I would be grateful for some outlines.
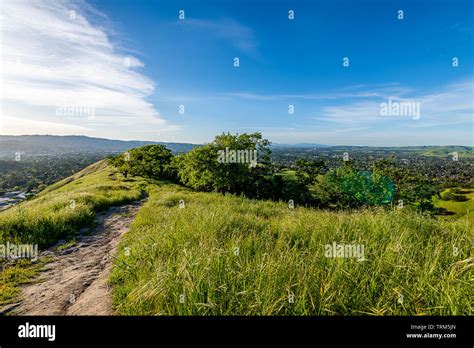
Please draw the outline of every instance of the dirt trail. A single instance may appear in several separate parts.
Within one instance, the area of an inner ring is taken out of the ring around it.
[[[28,284],[22,287],[22,291],[20,296],[21,302],[10,306],[3,311],[15,315],[114,315],[107,282],[116,249],[121,237],[129,228],[143,201],[117,207],[113,207],[96,216],[97,224],[89,235],[78,237],[78,242],[65,250],[57,251],[53,249],[43,252],[41,256],[53,256],[53,261],[48,263],[34,284]],[[87,230],[83,228],[82,233]]]

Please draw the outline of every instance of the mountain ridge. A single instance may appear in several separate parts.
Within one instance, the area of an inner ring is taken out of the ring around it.
[[[10,155],[17,152],[26,152],[30,155],[52,154],[57,155],[67,153],[82,153],[86,152],[93,153],[119,153],[127,150],[133,148],[151,144],[159,144],[167,146],[170,150],[176,153],[186,152],[199,145],[195,144],[172,142],[141,141],[139,140],[117,140],[102,138],[97,138],[80,135],[68,135],[64,136],[52,135],[21,135],[17,136],[7,135],[0,135],[0,155]]]
[[[123,152],[133,148],[151,144],[157,144],[164,145],[174,153],[183,153],[203,144],[197,144],[181,142],[168,142],[133,140],[122,140],[90,137],[83,135],[43,135],[36,134],[32,135],[0,135],[0,157],[13,156],[18,152],[28,155],[57,155],[75,153],[95,153],[114,154]],[[392,146],[382,147],[362,145],[332,145],[312,143],[282,144],[278,143],[272,143],[270,148],[277,149],[329,149],[340,150],[387,149],[411,151],[427,152],[427,155],[445,155],[450,151],[472,152],[473,147],[465,145],[434,145],[412,146]]]

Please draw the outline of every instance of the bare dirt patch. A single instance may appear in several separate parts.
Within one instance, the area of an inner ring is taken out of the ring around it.
[[[129,230],[131,223],[144,201],[140,201],[118,207],[113,207],[96,216],[96,226],[90,230],[83,229],[76,238],[77,242],[70,246],[63,249],[56,247],[42,253],[41,256],[48,256],[53,258],[52,262],[48,263],[43,271],[33,283],[23,286],[20,297],[21,301],[3,309],[3,313],[18,315],[114,315],[107,282],[116,249],[122,235]]]

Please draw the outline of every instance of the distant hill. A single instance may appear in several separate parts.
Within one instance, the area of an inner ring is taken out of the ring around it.
[[[88,137],[86,136],[68,136],[36,135],[8,136],[0,135],[0,157],[11,156],[17,152],[24,153],[28,155],[58,155],[72,153],[101,153],[110,154],[123,152],[129,149],[149,144],[162,144],[175,153],[186,152],[199,145],[184,143],[174,143],[146,141],[127,141]]]
[[[271,143],[271,148],[317,148],[330,147],[330,145],[319,144],[307,143],[287,144],[283,144],[273,143],[272,145]]]
[[[186,152],[199,145],[198,144],[165,142],[141,141],[127,141],[81,136],[28,135],[16,136],[0,135],[0,157],[12,157],[17,151],[29,156],[48,155],[56,155],[76,153],[105,154],[121,153],[129,149],[149,144],[160,144],[164,145],[174,153],[181,153]],[[284,144],[273,143],[270,148],[277,150],[286,149],[309,149],[314,148],[329,149],[339,151],[362,151],[371,152],[375,149],[389,151],[398,151],[409,152],[427,156],[448,156],[453,152],[458,152],[459,155],[465,157],[474,157],[473,147],[467,146],[416,146],[394,147],[347,146],[336,146],[310,143]]]
[[[379,147],[357,146],[333,146],[332,149],[335,150],[345,151],[364,152],[372,152],[373,150],[392,151],[396,151],[415,154],[423,156],[446,157],[451,156],[455,152],[460,156],[466,158],[473,158],[474,154],[473,147],[469,146],[457,145],[452,145],[440,146],[429,145],[425,146],[412,146],[390,147]]]
[[[425,156],[440,156],[444,157],[452,155],[455,151],[460,156],[474,158],[474,152],[472,147],[468,146],[431,146],[425,148],[421,150],[421,154]]]

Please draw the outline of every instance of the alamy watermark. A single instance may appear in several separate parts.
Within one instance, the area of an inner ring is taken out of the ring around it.
[[[11,244],[8,242],[5,244],[0,244],[0,259],[13,260],[24,258],[31,259],[33,262],[38,260],[38,244]]]
[[[50,325],[45,325],[31,324],[27,322],[23,325],[19,325],[18,330],[18,338],[46,338],[50,341],[55,341],[56,334],[55,326],[54,324]]]
[[[89,120],[93,120],[95,117],[95,105],[91,104],[68,104],[62,103],[64,104],[56,104],[56,116],[71,117],[85,117]]]
[[[238,150],[230,149],[226,146],[225,150],[218,150],[218,160],[217,158],[218,163],[234,163],[249,164],[250,167],[254,167],[257,165],[258,157],[257,150]]]
[[[420,102],[411,102],[405,101],[407,102],[394,101],[391,99],[389,99],[388,102],[384,102],[380,104],[380,116],[391,116],[395,117],[400,116],[407,116],[412,117],[413,120],[418,120],[420,117]]]
[[[359,261],[365,261],[365,248],[363,244],[339,244],[335,242],[331,244],[325,244],[325,256],[328,258],[355,258]]]

